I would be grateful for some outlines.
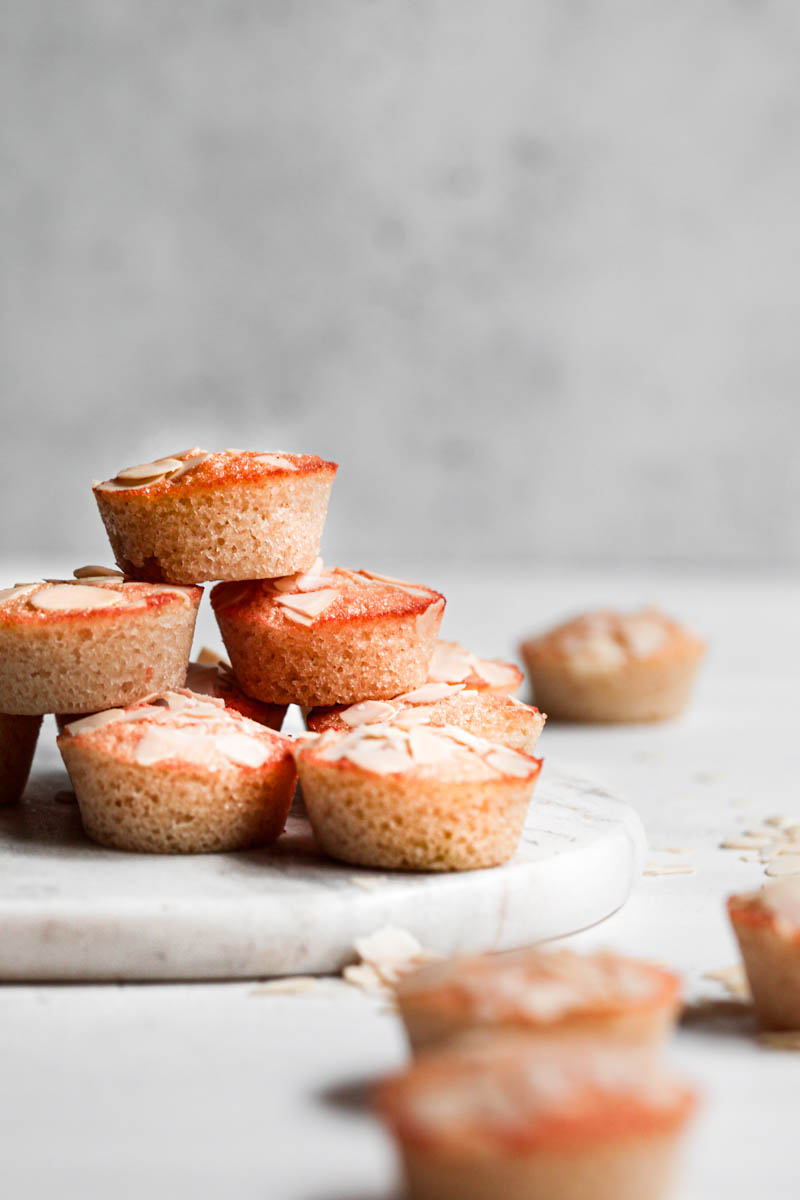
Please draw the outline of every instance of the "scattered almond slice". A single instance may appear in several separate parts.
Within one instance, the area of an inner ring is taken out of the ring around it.
[[[475,674],[491,687],[505,687],[516,683],[518,676],[513,667],[490,660],[476,658],[474,667]]]
[[[88,565],[73,570],[73,576],[78,580],[89,578],[95,579],[100,578],[115,578],[124,579],[124,573],[118,570],[97,565]]]
[[[744,834],[737,837],[730,837],[723,840],[720,844],[720,848],[727,849],[758,849],[770,845],[774,839],[774,835],[765,836],[761,835]]]
[[[30,604],[39,610],[61,612],[92,610],[127,604],[127,598],[123,593],[113,589],[88,586],[76,582],[48,586],[35,593],[31,598]]]
[[[252,996],[265,994],[280,995],[296,995],[314,993],[330,992],[340,986],[335,979],[328,977],[304,976],[288,976],[267,981],[252,989],[249,994]]]
[[[343,979],[352,985],[370,993],[382,993],[386,986],[376,968],[367,963],[347,965],[342,972]]]
[[[741,999],[749,999],[750,993],[746,974],[742,964],[737,964],[727,967],[710,970],[704,973],[702,978],[722,984],[731,995]]]
[[[74,736],[109,723],[125,719],[125,710],[121,708],[115,708],[88,715],[66,725],[64,731],[67,735]]]
[[[666,853],[676,855],[683,855],[691,853],[691,847],[675,846],[667,846],[659,847],[653,846],[652,848],[654,852],[661,853]]]
[[[769,860],[765,873],[769,876],[778,876],[791,875],[800,873],[800,854],[794,853],[779,853]]]
[[[402,928],[387,925],[369,935],[355,939],[355,949],[363,963],[374,969],[383,984],[394,985],[402,975],[424,962],[441,956],[423,947],[416,937]]]
[[[695,869],[691,864],[665,864],[650,862],[646,864],[643,874],[649,876],[662,876],[688,874],[694,873]]]

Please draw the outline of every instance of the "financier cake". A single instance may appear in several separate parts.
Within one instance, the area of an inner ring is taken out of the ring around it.
[[[262,579],[285,575],[307,569],[315,562],[337,465],[315,456],[234,450],[211,452],[196,447],[165,458],[121,470],[113,479],[94,485],[94,494],[117,561],[122,570],[140,579],[186,583],[214,580]]]
[[[240,583],[221,583],[212,590],[211,601],[235,675],[242,689],[252,697],[273,704],[297,704],[307,707],[354,703],[368,697],[378,699],[395,696],[425,683],[445,602],[443,595],[429,588],[363,571],[324,567],[319,559],[310,571],[286,578]]]
[[[522,644],[522,652],[528,666],[537,705],[555,719],[591,722],[637,722],[667,719],[681,713],[688,701],[696,670],[706,650],[703,641],[655,608],[631,613],[604,611],[585,614]]]
[[[596,1041],[548,1044],[516,1036],[499,1034],[452,1044],[420,1056],[403,1072],[379,1085],[374,1094],[378,1112],[396,1140],[403,1162],[409,1200],[662,1200],[671,1194],[681,1136],[696,1103],[692,1089],[672,1078],[652,1055]]]
[[[124,850],[159,853],[196,853],[235,850],[272,842],[282,833],[295,787],[296,771],[288,739],[226,708],[222,699],[202,698],[184,689],[144,700],[129,707],[97,713],[67,725],[57,742],[75,791],[85,832],[102,845]]]
[[[410,727],[364,724],[345,734],[334,731],[303,737],[296,755],[306,808],[317,842],[331,857],[366,866],[414,870],[464,870],[497,865],[507,860],[517,847],[541,761],[454,727]]]
[[[325,729],[348,730],[363,724],[388,723],[403,727],[454,725],[478,736],[529,754],[533,752],[546,719],[538,710],[507,695],[497,695],[488,690],[480,691],[472,690],[461,683],[429,683],[391,700],[366,700],[354,705],[312,709],[307,718],[308,729],[322,733]]]
[[[35,750],[42,718],[41,716],[33,716],[0,714],[0,804],[16,802],[24,792]]]
[[[202,589],[136,582],[106,573],[62,581],[22,584],[0,591],[0,712],[34,715],[52,712],[87,713],[130,703],[153,691],[183,686]]]
[[[772,1030],[800,1030],[800,875],[780,877],[765,886],[761,891],[735,895],[728,900],[728,912],[741,952],[757,1017],[764,1028]]]
[[[399,981],[396,1000],[414,1050],[472,1032],[513,1031],[547,1041],[595,1037],[604,1043],[658,1048],[674,1021],[679,1003],[680,983],[675,975],[649,963],[609,953],[580,954],[564,949],[552,950],[533,947],[496,954],[451,959],[424,965]]]

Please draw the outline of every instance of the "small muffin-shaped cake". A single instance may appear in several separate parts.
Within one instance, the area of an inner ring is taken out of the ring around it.
[[[421,1055],[402,1073],[379,1084],[374,1095],[379,1113],[399,1145],[410,1200],[663,1200],[672,1190],[680,1136],[696,1103],[692,1090],[668,1075],[654,1056],[597,1041],[545,1044],[510,1034],[466,1040]]]
[[[288,739],[228,709],[221,699],[201,698],[185,689],[152,697],[124,709],[112,709],[72,722],[59,736],[58,745],[73,785],[86,833],[99,844],[123,850],[159,853],[199,853],[235,850],[273,842],[283,830],[296,783],[296,771]]]
[[[426,683],[419,688],[390,700],[366,700],[354,705],[312,709],[307,718],[308,728],[320,733],[327,729],[348,730],[364,724],[389,723],[405,728],[421,726],[456,726],[485,739],[531,754],[535,747],[546,719],[538,710],[506,695],[496,695],[489,691],[477,691],[466,688],[464,684]]]
[[[401,979],[396,992],[400,1010],[413,1048],[418,1049],[474,1031],[504,1029],[547,1040],[595,1037],[609,1043],[655,1048],[660,1045],[674,1021],[679,1003],[680,983],[676,976],[651,964],[609,953],[579,954],[566,950],[545,950],[534,947],[496,954],[452,959],[426,965]]]
[[[438,640],[428,670],[428,681],[446,683],[463,683],[468,689],[488,692],[498,695],[514,695],[523,681],[523,673],[514,664],[500,660],[480,658],[457,643]]]
[[[34,715],[53,712],[88,713],[132,702],[153,691],[181,687],[184,683],[202,588],[141,583],[106,574],[84,576],[71,580],[20,585],[0,591],[0,712]]]
[[[761,1025],[768,1030],[800,1030],[800,875],[779,877],[758,892],[735,895],[728,899],[728,913],[741,951],[756,1014]]]
[[[33,716],[0,714],[0,804],[16,802],[24,792],[35,750],[42,718],[41,716]]]
[[[445,602],[443,596],[429,588],[361,571],[324,567],[319,559],[310,572],[279,579],[217,585],[210,597],[237,681],[248,695],[271,704],[298,704],[305,707],[355,703],[368,697],[378,699],[396,696],[425,682]]]
[[[706,650],[703,642],[686,629],[654,608],[632,613],[596,612],[582,615],[549,632],[524,643],[521,648],[530,673],[536,703],[554,719],[591,722],[635,722],[661,720],[676,716],[687,705],[696,670]]]
[[[277,731],[281,729],[288,706],[267,704],[252,699],[241,690],[229,664],[210,650],[203,648],[195,661],[188,665],[185,687],[194,693],[222,699],[226,706],[235,710],[247,717]]]
[[[297,755],[299,775],[309,819],[320,847],[334,858],[366,866],[427,871],[462,870],[494,866],[506,861],[517,848],[529,802],[542,762],[454,727],[375,725],[364,724],[345,734],[332,731],[303,738]]]
[[[93,485],[95,497],[118,564],[126,572],[140,579],[186,583],[223,579],[229,580],[271,578],[310,568],[317,556],[330,493],[337,466],[316,456],[231,450],[208,452],[196,447],[178,454],[120,471],[113,479]]]

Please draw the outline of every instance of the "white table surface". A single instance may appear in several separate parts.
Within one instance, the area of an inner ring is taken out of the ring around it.
[[[102,1200],[108,1197],[232,1197],[247,1200],[387,1200],[397,1194],[391,1145],[359,1103],[357,1084],[400,1065],[406,1052],[398,1024],[382,1002],[342,984],[323,993],[294,996],[261,994],[255,982],[207,984],[0,987],[0,1150],[4,1196]],[[800,583],[797,579],[584,572],[483,572],[477,577],[444,569],[416,574],[450,597],[444,633],[487,655],[512,652],[518,636],[585,606],[657,602],[707,635],[712,646],[691,711],[679,722],[650,727],[547,727],[539,748],[553,762],[568,761],[629,797],[644,819],[652,847],[687,846],[692,852],[683,858],[650,849],[653,861],[693,863],[692,875],[644,877],[626,907],[601,926],[570,939],[574,946],[604,946],[661,959],[684,973],[690,999],[725,994],[702,973],[738,961],[722,908],[726,893],[760,885],[764,868],[718,848],[721,838],[774,813],[800,817],[797,750]],[[796,1139],[800,1056],[759,1046],[745,1019],[681,1028],[669,1049],[674,1066],[695,1080],[706,1098],[688,1145],[683,1182],[675,1200],[794,1198],[800,1194]],[[209,613],[202,613],[198,638],[216,641]],[[15,566],[2,573],[8,581],[30,577],[31,567]]]

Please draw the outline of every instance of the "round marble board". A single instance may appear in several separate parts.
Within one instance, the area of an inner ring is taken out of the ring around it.
[[[19,805],[0,809],[0,980],[149,980],[226,978],[335,972],[354,959],[353,939],[389,924],[409,930],[425,946],[441,952],[477,952],[504,949],[570,934],[605,919],[624,903],[641,869],[645,840],[640,819],[629,805],[592,783],[547,764],[538,783],[517,854],[503,867],[455,874],[382,872],[333,862],[317,853],[308,823],[297,805],[279,842],[272,848],[228,854],[171,857],[120,853],[95,846],[82,832],[77,807],[55,794],[69,785],[53,747],[42,746],[24,799]]]

